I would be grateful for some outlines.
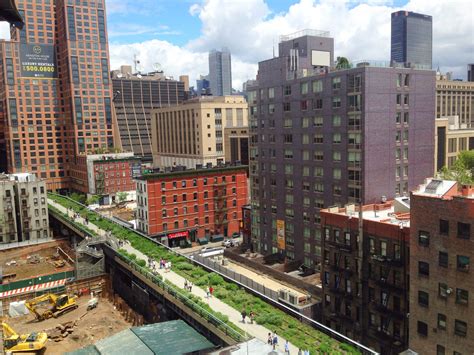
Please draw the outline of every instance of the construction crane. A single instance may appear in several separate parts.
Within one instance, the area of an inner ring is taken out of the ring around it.
[[[2,321],[3,335],[3,339],[4,351],[9,352],[15,353],[20,352],[35,352],[40,351],[45,348],[46,343],[47,339],[47,333],[43,332],[33,332],[29,334],[23,334],[19,335],[6,323]]]
[[[44,320],[53,317],[57,317],[64,313],[74,309],[78,308],[76,301],[76,297],[70,297],[69,295],[65,294],[58,296],[54,294],[49,293],[37,297],[32,299],[25,302],[25,306],[35,315],[38,321]]]

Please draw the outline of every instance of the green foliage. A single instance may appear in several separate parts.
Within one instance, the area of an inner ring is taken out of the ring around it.
[[[350,346],[336,341],[308,325],[299,322],[289,315],[247,292],[234,283],[225,281],[221,276],[215,273],[210,273],[199,266],[193,264],[184,257],[177,255],[132,231],[117,225],[110,220],[99,217],[96,213],[85,208],[66,198],[49,193],[48,197],[64,206],[80,213],[85,213],[91,223],[104,230],[111,231],[114,236],[130,242],[133,248],[156,260],[162,258],[173,262],[173,270],[177,273],[191,281],[194,285],[206,288],[209,284],[223,286],[216,288],[214,295],[221,300],[240,312],[244,307],[248,312],[255,311],[257,323],[269,329],[274,330],[283,337],[298,347],[310,350],[311,354],[359,354],[359,352]],[[234,324],[228,321],[226,316],[212,310],[207,303],[179,287],[166,281],[165,281],[174,294],[186,295],[188,302],[195,302],[189,307],[195,307],[197,305],[225,323],[239,333],[242,331]],[[137,256],[120,249],[119,252],[132,260],[136,260]],[[139,260],[136,262],[143,264],[145,260]],[[162,280],[161,276],[156,279]],[[91,235],[96,235],[92,231]]]
[[[349,61],[346,57],[337,57],[336,69],[348,69],[352,67],[352,66]]]
[[[86,196],[83,194],[75,193],[75,192],[70,195],[70,198],[82,204],[85,204],[86,200]]]
[[[118,203],[121,203],[127,200],[128,196],[128,193],[127,192],[123,192],[121,191],[116,193],[116,196]]]
[[[86,204],[89,205],[98,204],[100,199],[101,198],[97,195],[93,195],[86,200]]]
[[[211,273],[210,275],[209,273],[209,282],[211,285],[215,285],[215,286],[219,285],[223,285],[224,283],[224,279],[219,275],[215,273]]]
[[[139,259],[136,261],[139,266],[144,267],[146,266],[146,261],[142,259]]]
[[[444,167],[440,170],[439,175],[442,179],[450,180],[454,180],[463,185],[474,185],[474,150],[469,151],[463,151],[459,153],[455,162],[450,168]]]

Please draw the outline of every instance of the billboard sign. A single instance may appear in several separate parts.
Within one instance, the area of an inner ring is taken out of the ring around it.
[[[132,177],[134,178],[138,177],[142,175],[141,169],[141,165],[140,163],[136,163],[132,165],[131,164],[131,169]]]
[[[21,44],[20,51],[20,67],[22,77],[29,78],[48,79],[57,78],[57,68],[54,45],[38,44]]]
[[[277,228],[277,245],[278,249],[283,250],[285,250],[285,221],[283,220],[277,220],[276,224]]]

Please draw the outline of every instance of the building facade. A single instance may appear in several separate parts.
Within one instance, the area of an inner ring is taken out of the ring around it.
[[[157,108],[173,106],[180,104],[185,99],[185,83],[181,81],[168,80],[162,72],[157,72],[146,74],[132,74],[132,70],[131,66],[122,66],[120,70],[112,72],[112,78],[114,97],[113,104],[116,116],[117,124],[117,136],[120,141],[120,147],[126,151],[133,151],[136,157],[140,157],[144,163],[151,163],[153,159],[152,154],[152,146],[151,141],[152,137],[151,128],[151,111]]]
[[[445,76],[438,74],[436,84],[436,118],[455,116],[459,116],[459,125],[467,125],[464,127],[469,128],[474,127],[474,82],[448,80]]]
[[[214,235],[230,236],[234,233],[239,233],[242,220],[242,206],[248,203],[247,178],[248,166],[232,166],[231,167],[190,170],[145,175],[137,179],[137,229],[152,236],[161,235],[169,245],[176,246],[173,239],[185,237],[191,241],[195,241],[199,238]]]
[[[433,172],[434,134],[435,72],[405,68],[373,67],[367,61],[351,69],[333,71],[324,65],[332,63],[333,39],[326,35],[304,35],[280,42],[279,57],[259,63],[257,85],[248,89],[251,126],[250,166],[254,249],[263,254],[284,253],[288,259],[299,259],[309,267],[316,268],[321,260],[321,248],[320,209],[328,206],[343,205],[349,202],[376,203],[385,197],[389,199],[406,194]],[[281,244],[277,239],[280,234]]]
[[[434,173],[435,173],[445,166],[449,168],[452,167],[457,158],[458,154],[463,151],[470,150],[474,150],[474,128],[467,128],[468,124],[459,124],[459,116],[450,116],[452,117],[436,118],[435,123],[435,169]]]
[[[244,165],[249,165],[249,130],[248,126],[246,127],[233,127],[224,129],[224,140],[225,162],[239,162]]]
[[[0,244],[16,242],[37,241],[49,238],[49,220],[48,215],[46,183],[44,179],[38,179],[35,174],[22,173],[17,174],[5,175],[0,175],[0,191],[2,198],[0,201],[0,214],[1,218],[0,233]]]
[[[112,99],[112,89],[109,74],[109,59],[105,7],[105,0],[72,3],[64,0],[53,1],[29,1],[19,0],[16,4],[25,22],[23,29],[11,27],[11,41],[0,41],[0,100],[3,106],[7,169],[10,173],[31,172],[46,180],[48,190],[70,189],[70,169],[74,156],[94,149],[114,146]]]
[[[391,63],[401,63],[409,66],[420,67],[424,69],[432,69],[432,17],[427,15],[406,11],[398,11],[391,14]]]
[[[474,82],[474,64],[468,64],[467,77],[467,81],[472,82]]]
[[[399,198],[385,203],[363,206],[362,216],[363,224],[359,226],[359,209],[354,205],[348,205],[344,208],[337,207],[321,210],[321,218],[324,235],[322,242],[324,260],[321,269],[323,292],[323,322],[329,327],[358,341],[382,354],[398,354],[408,348],[409,264],[410,210],[408,198]],[[360,228],[362,228],[363,240],[358,237]]]
[[[410,315],[409,320],[410,332],[409,343],[410,349],[420,354],[430,353],[437,354],[470,354],[474,348],[474,313],[472,309],[472,297],[474,293],[474,277],[470,265],[470,260],[474,260],[474,188],[466,186],[460,186],[456,182],[431,179],[411,194],[410,285]]]
[[[231,54],[229,50],[225,48],[221,51],[213,50],[209,53],[209,73],[208,77],[211,94],[214,96],[224,96],[232,94],[232,84],[231,61]]]
[[[171,167],[181,165],[191,169],[208,164],[216,165],[221,163],[232,162],[225,159],[227,155],[225,141],[225,129],[232,128],[236,131],[248,130],[248,104],[242,96],[203,96],[184,102],[180,105],[153,110],[152,117],[152,142],[154,166],[160,168]],[[242,136],[236,133],[237,138]],[[245,142],[240,145],[244,146]]]
[[[139,157],[135,157],[132,151],[127,153],[116,153],[94,154],[84,155],[76,157],[76,161],[75,168],[71,171],[72,185],[72,189],[89,195],[98,195],[102,197],[102,203],[107,204],[114,202],[117,192],[126,192],[134,196],[135,195],[136,187],[134,179],[141,176],[141,161]]]

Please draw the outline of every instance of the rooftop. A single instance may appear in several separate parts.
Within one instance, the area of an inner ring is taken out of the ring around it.
[[[281,35],[279,39],[281,43],[282,42],[288,41],[294,39],[305,36],[327,37],[330,37],[330,33],[329,31],[325,31],[313,29],[305,29],[286,35]]]
[[[472,199],[474,199],[474,186],[462,186],[455,181],[451,180],[446,180],[433,178],[429,178],[425,180],[424,184],[420,185],[416,191],[415,189],[412,193],[419,196],[426,196],[438,198],[443,199],[451,199],[454,197],[462,197]]]
[[[393,200],[378,204],[363,205],[362,211],[363,219],[365,220],[395,225],[399,225],[401,227],[410,227],[410,199],[407,197],[398,197]],[[348,204],[344,208],[338,207],[333,207],[322,211],[349,217],[349,219],[359,217],[359,207],[353,204]]]
[[[0,174],[0,181],[10,181],[27,182],[31,182],[39,181],[43,180],[39,178],[35,175],[37,174],[29,173],[17,173],[13,174]]]
[[[165,178],[174,177],[186,176],[209,175],[219,173],[224,173],[234,171],[248,171],[248,165],[233,165],[231,166],[221,166],[206,168],[183,170],[167,172],[163,172],[148,174],[143,175],[137,178],[137,180],[149,180]]]

